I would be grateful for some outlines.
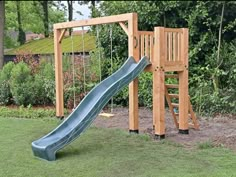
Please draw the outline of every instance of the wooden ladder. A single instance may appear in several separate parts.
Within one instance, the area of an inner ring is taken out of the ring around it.
[[[179,128],[178,118],[179,114],[178,111],[174,111],[177,110],[178,110],[179,104],[177,103],[172,102],[173,99],[179,99],[179,95],[177,94],[169,93],[169,90],[167,89],[179,89],[179,85],[177,84],[165,84],[165,96],[171,113],[173,117],[176,128]],[[188,105],[189,118],[191,121],[191,123],[189,123],[189,127],[195,129],[199,130],[199,124],[195,114],[192,107],[190,100],[190,96],[188,96]],[[174,78],[178,79],[178,74],[167,74],[166,73],[165,78]]]

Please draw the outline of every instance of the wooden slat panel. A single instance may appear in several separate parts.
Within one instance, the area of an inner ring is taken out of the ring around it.
[[[183,62],[181,61],[167,61],[163,63],[166,65],[164,66],[170,66],[183,65]]]
[[[148,56],[150,59],[149,46],[150,46],[149,43],[149,35],[145,35],[145,56]]]
[[[150,35],[150,60],[152,63],[153,57],[153,35]]]
[[[173,37],[172,36],[172,32],[169,32],[169,61],[173,61],[173,41],[172,43]]]
[[[163,42],[162,46],[163,44],[163,49],[165,53],[165,57],[163,62],[169,61],[168,60],[169,56],[168,49],[168,33],[165,32],[164,34],[164,38]]]
[[[177,43],[176,32],[174,32],[173,35],[173,61],[177,61],[177,46],[178,48]]]
[[[141,35],[141,59],[144,55],[144,35]]]
[[[179,62],[180,60],[181,62],[181,33],[177,33],[178,38],[177,36],[178,40],[178,46],[177,44],[178,47],[178,51],[177,49],[178,53],[178,57],[177,57]]]

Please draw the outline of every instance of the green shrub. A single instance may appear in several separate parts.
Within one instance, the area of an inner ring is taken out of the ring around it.
[[[153,105],[152,100],[153,100],[152,97],[153,93],[152,95],[153,90],[152,88],[153,82],[152,77],[152,73],[147,72],[143,72],[139,77],[139,83],[138,87],[139,91],[138,89],[139,105],[142,106],[146,106],[144,107],[152,108],[152,103]]]
[[[53,65],[52,65],[46,61],[42,61],[44,62],[40,62],[40,68],[39,73],[34,75],[34,86],[37,93],[36,100],[37,101],[36,104],[41,105],[50,105],[55,103],[55,77]]]
[[[10,88],[14,101],[17,105],[23,105],[25,106],[31,104],[35,104],[36,100],[35,101],[36,95],[34,85],[33,78],[31,75],[31,71],[27,64],[26,64],[22,61],[21,61],[14,67],[11,73],[10,84]]]
[[[56,114],[55,109],[51,109],[37,108],[36,109],[31,106],[23,107],[24,106],[20,106],[17,108],[12,108],[4,107],[0,107],[1,116],[3,117],[7,117],[7,118],[11,117],[18,118],[42,118],[55,117]],[[68,112],[65,109],[66,113]]]
[[[13,62],[8,62],[3,68],[0,73],[0,104],[2,105],[6,105],[10,103],[11,103],[12,95],[10,89],[10,85],[9,81],[10,83],[11,72],[14,66],[15,66]]]

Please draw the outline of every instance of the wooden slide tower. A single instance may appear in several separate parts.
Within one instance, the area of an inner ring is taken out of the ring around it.
[[[146,72],[152,72],[153,76],[153,124],[155,128],[155,136],[160,139],[165,138],[165,96],[171,112],[176,126],[179,130],[179,133],[185,134],[189,134],[189,125],[198,130],[199,126],[197,120],[192,109],[188,92],[188,29],[184,28],[173,28],[155,27],[153,31],[138,31],[138,17],[136,13],[129,13],[125,14],[111,16],[94,18],[85,20],[66,22],[54,24],[54,42],[55,64],[56,98],[56,117],[64,117],[63,79],[62,64],[62,50],[61,45],[66,29],[70,28],[87,26],[103,24],[118,23],[127,35],[128,37],[128,46],[129,56],[133,56],[137,62],[143,56],[148,56],[152,64],[145,69]],[[131,132],[138,133],[139,129],[138,110],[138,78],[129,83],[129,131]],[[178,79],[178,84],[169,85],[165,84],[165,78],[174,78]],[[170,94],[168,89],[177,89],[177,91]],[[172,102],[173,99],[178,100],[178,104]],[[193,123],[189,124],[189,119],[191,119]],[[176,107],[179,112],[174,112]],[[172,74],[165,74],[169,72]]]

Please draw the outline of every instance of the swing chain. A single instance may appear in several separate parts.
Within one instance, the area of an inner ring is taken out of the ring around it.
[[[73,36],[72,33],[70,37],[71,37],[72,54],[72,78],[73,82],[72,80],[73,84],[73,110],[76,106],[76,102],[75,98],[76,100],[75,95],[75,60],[74,49],[74,45]]]

